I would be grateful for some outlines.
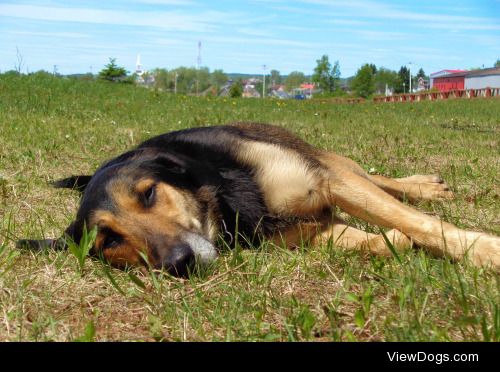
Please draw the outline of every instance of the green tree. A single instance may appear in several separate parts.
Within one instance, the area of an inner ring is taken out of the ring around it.
[[[281,84],[282,80],[280,73],[278,70],[273,69],[273,70],[270,71],[271,80],[271,84],[273,85],[277,84]]]
[[[409,88],[409,81],[410,73],[407,67],[406,66],[402,66],[399,71],[398,74],[398,80],[397,85],[395,88],[395,93],[399,93],[408,92]]]
[[[237,98],[242,96],[243,92],[243,86],[241,81],[239,80],[232,84],[230,89],[229,92],[229,96],[233,98]]]
[[[224,73],[222,69],[216,69],[211,73],[210,80],[211,84],[215,87],[217,92],[227,83],[228,79],[227,75]]]
[[[197,93],[197,94],[201,93],[205,91],[211,86],[210,79],[210,72],[208,67],[200,67],[199,69],[195,70],[196,72],[195,91],[192,93]]]
[[[500,68],[500,59],[497,59],[497,60],[494,65],[495,68]]]
[[[306,81],[306,77],[305,77],[304,73],[297,71],[292,71],[287,77],[285,81],[285,86],[288,91],[290,91],[295,88],[299,87],[300,85]]]
[[[421,68],[420,68],[415,77],[417,81],[420,78],[427,79],[427,77],[423,69]]]
[[[174,81],[174,90],[179,94],[186,94],[191,92],[195,90],[196,74],[196,70],[194,69],[183,67],[182,66],[170,71]]]
[[[169,72],[165,69],[161,68],[157,68],[152,71],[151,72],[154,77],[154,88],[156,89],[163,90],[165,91],[170,89],[171,88],[170,84],[171,80]]]
[[[375,91],[382,94],[385,93],[386,86],[394,91],[397,85],[398,86],[399,81],[397,72],[383,67],[380,67],[375,75],[374,74]]]
[[[99,79],[115,82],[125,81],[128,73],[124,67],[121,67],[116,64],[116,58],[110,58],[108,64],[100,71],[98,75]]]
[[[340,68],[338,60],[335,62],[333,68],[329,62],[329,58],[327,55],[323,55],[320,59],[316,61],[317,65],[314,70],[312,77],[312,81],[318,84],[319,88],[326,92],[332,92],[338,88],[338,83],[340,79]]]
[[[340,87],[340,75],[341,77],[340,66],[339,61],[338,60],[334,62],[334,65],[332,69],[331,74],[333,78],[334,86],[333,84],[333,89],[334,91],[339,89]]]
[[[356,94],[356,95],[361,97],[366,98],[373,94],[375,90],[375,85],[372,67],[368,64],[364,64],[358,71],[351,83],[351,88]]]
[[[271,75],[265,75],[265,96],[267,97],[271,90],[272,84],[272,79]],[[262,78],[260,78],[254,85],[255,87],[255,89],[261,96],[263,91],[264,86]]]
[[[177,93],[182,94],[199,94],[207,90],[210,86],[210,73],[208,67],[202,67],[198,69],[191,67],[186,67],[182,66],[170,71],[170,78],[173,83],[173,86]]]

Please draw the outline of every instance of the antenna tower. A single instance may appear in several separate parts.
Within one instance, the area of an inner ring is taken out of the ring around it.
[[[198,70],[201,66],[202,61],[201,54],[201,50],[202,44],[200,40],[198,43],[198,49],[197,64],[197,68]]]

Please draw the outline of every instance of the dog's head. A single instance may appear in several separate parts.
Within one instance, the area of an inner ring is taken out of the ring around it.
[[[65,237],[54,241],[41,241],[53,246],[64,246],[64,239],[69,238],[77,243],[81,240],[84,230],[97,228],[97,236],[91,252],[104,258],[114,266],[122,267],[148,264],[156,269],[164,269],[175,276],[185,276],[190,270],[195,262],[208,263],[216,258],[217,252],[212,242],[214,231],[205,200],[199,195],[206,195],[208,190],[200,191],[203,187],[199,184],[198,169],[186,159],[173,154],[147,149],[115,160],[101,167],[82,188],[84,190],[75,221],[66,229]],[[44,245],[38,241],[24,241],[24,244],[39,246]]]

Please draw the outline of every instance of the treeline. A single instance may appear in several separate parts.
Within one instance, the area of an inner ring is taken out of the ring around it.
[[[130,74],[125,68],[117,65],[115,58],[110,58],[109,62],[97,75],[83,74],[71,75],[70,77],[85,80],[101,80],[129,84],[140,83],[161,91],[184,94],[220,95],[223,88],[227,89],[226,94],[234,97],[241,96],[243,89],[243,80],[251,80],[251,84],[256,91],[262,93],[265,84],[266,95],[270,94],[271,90],[282,86],[286,92],[292,92],[304,83],[314,83],[313,96],[337,96],[350,95],[366,98],[378,94],[396,94],[410,92],[410,71],[405,65],[396,71],[370,63],[362,65],[353,77],[341,78],[341,71],[339,61],[331,63],[328,55],[324,55],[316,61],[316,66],[312,75],[308,76],[299,71],[293,71],[287,75],[281,75],[279,70],[274,69],[265,74],[265,82],[262,75],[227,74],[221,69],[210,71],[208,67],[195,68],[191,67],[180,67],[173,69],[157,68],[143,73],[139,76],[134,73]],[[428,82],[429,78],[421,67],[416,74],[412,71],[411,80],[411,86],[416,89],[420,77]],[[20,69],[3,73],[20,74]],[[500,59],[493,65],[500,68]]]
[[[220,90],[228,81],[228,77],[222,70],[218,69],[211,72],[208,67],[202,67],[198,69],[191,67],[179,67],[171,70],[159,68],[149,71],[142,75],[142,78],[147,84],[150,80],[150,85],[157,89],[182,94],[195,94],[208,93],[216,96]]]
[[[162,68],[157,68],[147,72],[142,77],[145,82],[151,81],[150,85],[157,89],[184,94],[218,94],[223,87],[230,81],[234,84],[241,86],[244,80],[254,79],[253,85],[258,92],[262,92],[263,84],[263,75],[241,75],[231,76],[231,74],[226,74],[222,69],[218,69],[211,71],[206,67],[202,67],[198,69],[191,67],[180,67],[170,70]],[[278,70],[271,70],[265,77],[266,92],[268,92],[277,85],[284,85],[286,90],[290,91],[298,87],[303,83],[310,81],[310,77],[299,71],[295,71],[286,76],[282,76]]]
[[[353,95],[366,98],[374,94],[395,93],[401,93],[409,91],[410,71],[406,66],[402,66],[397,72],[383,67],[378,67],[373,64],[365,64],[359,68],[355,76],[347,79],[341,79],[340,61],[330,62],[328,55],[323,55],[316,63],[312,76],[306,76],[303,72],[294,71],[283,77],[279,71],[274,69],[265,75],[266,94],[269,94],[272,89],[282,85],[285,91],[290,92],[299,87],[304,83],[315,83],[314,96],[330,96]],[[139,76],[134,74],[130,75],[125,68],[118,66],[114,58],[110,58],[109,62],[97,75],[98,79],[115,82],[128,83],[138,82],[158,90],[180,94],[187,94],[220,95],[222,88],[227,88],[229,96],[241,96],[243,89],[243,76],[248,77],[253,75],[242,75],[232,78],[219,68],[211,72],[208,67],[195,68],[191,67],[180,67],[173,69],[157,68],[143,73]],[[255,75],[252,84],[257,92],[262,92],[264,83],[262,75]],[[412,84],[415,88],[419,78],[429,79],[421,68],[412,78]],[[78,76],[85,79],[93,79],[92,75],[87,74]]]
[[[350,87],[353,93],[357,96],[366,98],[374,94],[384,94],[388,90],[392,93],[400,94],[399,93],[409,92],[410,86],[410,71],[406,66],[402,66],[398,72],[382,67],[377,68],[374,64],[365,64],[360,67],[351,82]],[[411,84],[413,88],[416,88],[419,79],[422,78],[427,81],[430,80],[421,67],[417,73],[411,75]]]
[[[385,94],[386,90],[392,93],[401,93],[409,91],[410,79],[410,71],[406,66],[402,66],[398,72],[384,67],[378,67],[373,64],[365,64],[359,68],[355,76],[349,78],[342,82],[340,78],[341,74],[339,61],[335,61],[332,66],[327,55],[324,55],[316,61],[316,66],[311,79],[321,91],[320,95],[336,95],[349,94],[366,98],[374,94]],[[411,79],[414,88],[420,77],[425,80],[429,80],[422,68],[416,74],[412,74]]]
[[[240,96],[243,91],[243,80],[253,80],[251,84],[256,91],[262,93],[265,84],[266,95],[279,86],[283,86],[285,91],[290,92],[299,87],[304,83],[314,83],[314,96],[329,96],[352,95],[366,98],[376,94],[409,92],[410,71],[406,66],[402,66],[397,72],[384,67],[378,67],[373,64],[365,64],[359,68],[355,76],[342,79],[339,61],[330,62],[328,55],[324,55],[316,61],[316,66],[312,75],[308,76],[299,71],[294,71],[284,76],[274,69],[265,74],[265,82],[262,75],[255,75],[227,74],[221,69],[210,71],[208,67],[180,67],[173,69],[158,68],[144,72],[139,75],[129,73],[124,67],[118,66],[115,58],[110,58],[109,63],[95,76],[91,74],[79,74],[72,77],[87,80],[100,80],[123,83],[139,83],[161,91],[184,94],[220,95],[223,88],[228,90],[228,96]],[[412,84],[415,88],[419,78],[429,79],[421,68],[417,73],[412,76]]]

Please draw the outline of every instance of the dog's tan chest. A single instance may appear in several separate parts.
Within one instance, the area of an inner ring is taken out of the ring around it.
[[[326,201],[322,192],[323,179],[320,170],[311,166],[306,159],[297,152],[274,144],[252,141],[240,142],[237,152],[238,160],[254,169],[254,177],[263,194],[266,205],[271,213],[279,215],[302,216],[311,216],[322,210]]]

